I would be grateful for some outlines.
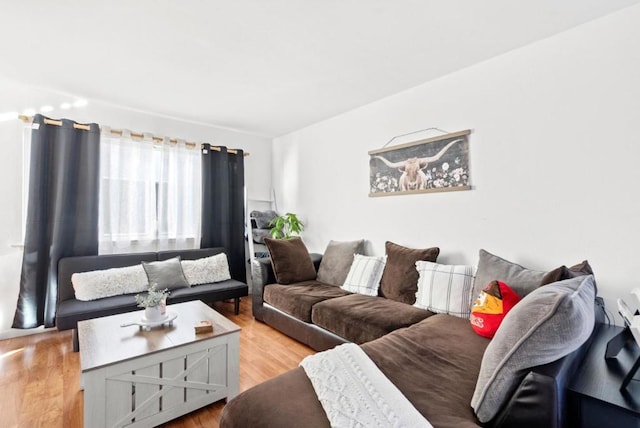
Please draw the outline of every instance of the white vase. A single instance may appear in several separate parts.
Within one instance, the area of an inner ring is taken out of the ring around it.
[[[161,304],[156,306],[150,307],[145,308],[145,319],[149,322],[155,322],[164,319],[164,312]]]

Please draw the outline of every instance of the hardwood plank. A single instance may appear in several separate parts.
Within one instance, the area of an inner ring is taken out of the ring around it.
[[[80,362],[79,353],[74,353],[71,344],[71,331],[50,332],[0,341],[0,413],[2,417],[0,425],[4,427],[56,427],[65,428],[82,427],[83,415],[83,393],[80,389]],[[239,315],[233,315],[233,303],[221,302],[214,304],[214,308],[242,328],[240,335],[240,392],[296,367],[303,357],[315,353],[312,349],[255,320],[251,312],[251,298],[242,298]],[[182,428],[217,427],[225,402],[221,401],[164,424],[163,427]]]

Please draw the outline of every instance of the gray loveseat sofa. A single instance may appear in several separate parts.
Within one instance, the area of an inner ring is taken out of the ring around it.
[[[145,262],[162,261],[178,256],[185,260],[194,260],[226,252],[224,248],[209,248],[202,249],[120,254],[73,257],[62,258],[58,264],[58,289],[56,319],[56,324],[58,331],[73,329],[73,341],[74,351],[78,351],[77,322],[84,320],[139,310],[133,296],[137,293],[113,296],[89,301],[76,300],[73,286],[70,277],[75,273],[130,266]],[[193,287],[174,289],[167,300],[168,304],[197,300],[205,302],[211,302],[229,299],[235,299],[235,313],[238,314],[240,298],[248,295],[248,287],[245,283],[231,279],[222,282],[198,285]]]

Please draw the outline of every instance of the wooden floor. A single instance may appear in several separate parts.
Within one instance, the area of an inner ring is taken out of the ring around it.
[[[71,331],[38,334],[0,341],[0,427],[65,427],[82,427],[83,413],[83,393],[79,387],[79,353],[72,352]],[[243,328],[240,337],[240,390],[242,391],[295,367],[305,356],[315,353],[312,349],[255,320],[251,313],[251,303],[249,298],[243,298],[241,304],[241,313],[237,316],[233,315],[233,303],[215,303],[214,308]],[[220,415],[224,406],[224,400],[167,423],[163,427],[218,427]]]

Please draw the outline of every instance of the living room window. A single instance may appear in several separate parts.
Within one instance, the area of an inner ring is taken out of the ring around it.
[[[22,119],[31,123],[32,133],[24,154],[30,151],[26,227],[17,306],[12,327],[17,328],[51,327],[55,325],[58,293],[58,262],[65,257],[115,253],[142,252],[170,249],[177,250],[196,248],[225,248],[232,277],[244,283],[246,276],[244,238],[244,150],[178,140],[115,130],[93,123],[83,124],[67,119],[56,120],[37,114]]]
[[[100,218],[99,223],[100,253],[114,253],[134,251],[154,251],[168,249],[197,248],[200,242],[201,192],[201,162],[199,150],[186,145],[184,141],[170,142],[166,138],[161,142],[149,135],[134,139],[128,131],[123,131],[121,136],[112,134],[108,129],[104,129],[101,135],[100,198]]]

